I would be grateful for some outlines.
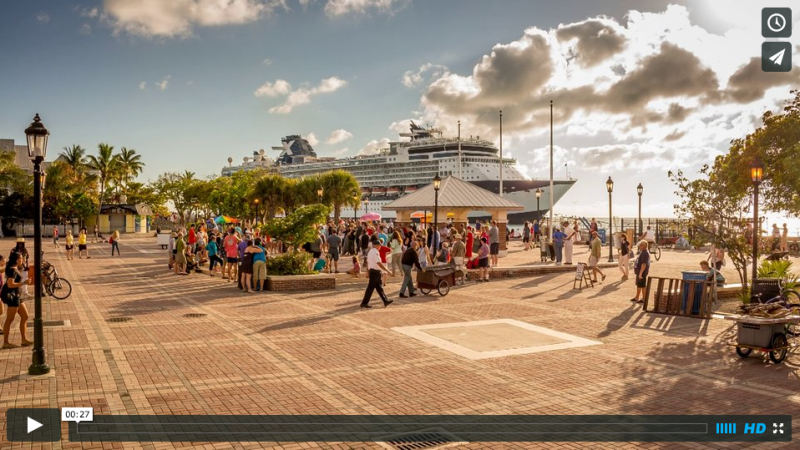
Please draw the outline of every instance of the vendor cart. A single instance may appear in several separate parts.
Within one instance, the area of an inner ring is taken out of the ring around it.
[[[800,315],[790,315],[783,317],[758,317],[741,315],[725,317],[726,319],[736,321],[738,325],[738,335],[736,341],[727,344],[736,348],[736,352],[740,357],[745,358],[751,354],[753,350],[768,353],[771,360],[777,364],[783,362],[789,351],[799,346],[790,328],[800,323]],[[791,342],[787,339],[791,338]]]
[[[417,273],[417,279],[418,287],[423,294],[428,295],[433,289],[437,289],[441,296],[446,296],[449,292],[451,286],[455,285],[455,269],[451,264],[439,265],[427,267]]]

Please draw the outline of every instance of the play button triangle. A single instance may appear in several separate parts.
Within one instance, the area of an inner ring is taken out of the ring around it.
[[[43,424],[29,417],[27,419],[27,433],[30,433],[42,427],[44,425]]]

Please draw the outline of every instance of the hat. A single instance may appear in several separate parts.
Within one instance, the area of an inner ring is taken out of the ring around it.
[[[25,243],[25,239],[22,237],[16,239],[16,243]]]
[[[173,231],[170,236],[174,238],[177,237],[177,233]]]
[[[454,239],[461,239],[462,237],[459,233],[455,233],[453,236]]]

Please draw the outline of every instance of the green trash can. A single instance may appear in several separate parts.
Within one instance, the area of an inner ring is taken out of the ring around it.
[[[682,271],[683,286],[682,311],[687,311],[689,296],[689,291],[690,289],[688,281],[706,281],[707,279],[708,273],[704,271]],[[700,311],[700,304],[702,299],[703,289],[695,289],[693,302],[694,301],[691,313],[693,315],[699,315]]]

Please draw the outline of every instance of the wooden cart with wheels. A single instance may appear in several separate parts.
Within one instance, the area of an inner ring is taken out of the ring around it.
[[[449,265],[430,266],[417,273],[417,279],[418,287],[423,294],[428,295],[432,290],[436,289],[441,296],[445,296],[449,293],[450,287],[455,285],[455,271],[454,266]]]
[[[738,324],[738,335],[736,341],[727,344],[736,348],[736,353],[743,358],[748,357],[754,350],[759,352],[768,353],[770,358],[774,363],[778,364],[784,361],[789,352],[800,346],[793,335],[789,332],[790,328],[800,323],[800,316],[790,314],[790,316],[770,318],[768,317],[736,316],[725,317],[729,320],[735,320]]]

